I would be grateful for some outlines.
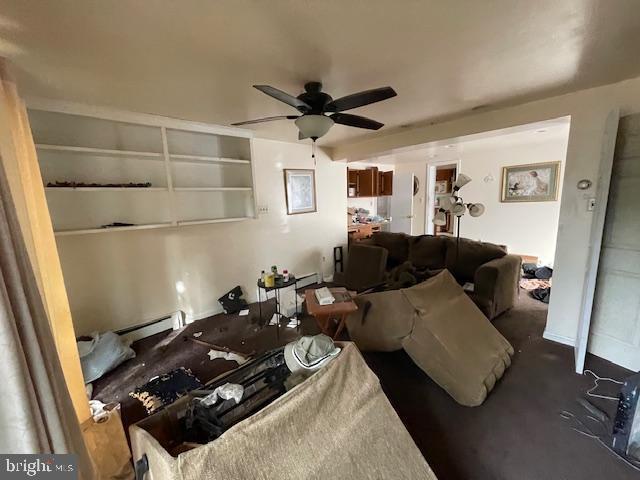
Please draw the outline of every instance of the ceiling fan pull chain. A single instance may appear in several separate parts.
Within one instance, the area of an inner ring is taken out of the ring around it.
[[[316,155],[315,157],[316,144],[315,140],[312,140],[312,156],[314,164],[314,167],[316,167]]]

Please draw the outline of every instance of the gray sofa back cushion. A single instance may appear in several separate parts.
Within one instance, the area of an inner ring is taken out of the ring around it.
[[[411,237],[402,233],[378,232],[373,234],[370,240],[374,245],[382,247],[388,251],[387,268],[390,269],[405,262],[408,258],[409,252],[409,241]]]
[[[445,267],[445,257],[447,244],[445,237],[441,237],[429,235],[423,235],[410,238],[409,245],[409,260],[416,268],[421,269],[427,268],[432,269],[441,269]]]
[[[505,247],[490,243],[460,238],[459,257],[456,262],[456,238],[447,238],[447,244],[445,266],[449,271],[453,273],[456,279],[463,282],[473,282],[476,270],[482,265],[492,260],[504,257],[507,253]]]

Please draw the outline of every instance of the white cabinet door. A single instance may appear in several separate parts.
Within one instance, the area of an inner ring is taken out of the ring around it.
[[[413,195],[414,173],[401,173],[399,174],[394,174],[393,194],[391,198],[391,202],[390,209],[392,218],[390,228],[391,232],[399,232],[412,235],[413,209]]]
[[[588,351],[635,371],[640,370],[640,167],[640,114],[621,118],[611,180],[604,232],[597,279]]]

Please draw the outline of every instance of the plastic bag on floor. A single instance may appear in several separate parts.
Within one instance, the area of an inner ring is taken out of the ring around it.
[[[92,333],[92,341],[78,341],[77,343],[83,375],[86,384],[96,380],[128,359],[135,357],[135,352],[128,346],[123,343],[121,337],[111,331],[102,333]]]
[[[281,312],[284,316],[289,317],[295,317],[297,313],[302,313],[302,306],[305,298],[298,294],[296,294],[292,287],[291,289],[285,290],[281,292],[281,299],[280,304]],[[295,295],[297,295],[297,311],[296,308],[296,299]]]

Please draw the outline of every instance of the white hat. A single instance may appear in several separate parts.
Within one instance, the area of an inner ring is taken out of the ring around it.
[[[339,353],[341,349],[335,346],[333,340],[329,337],[323,334],[312,336],[304,336],[297,340],[286,345],[284,350],[284,354],[286,365],[292,372],[301,371],[314,371],[319,369],[328,363]]]

